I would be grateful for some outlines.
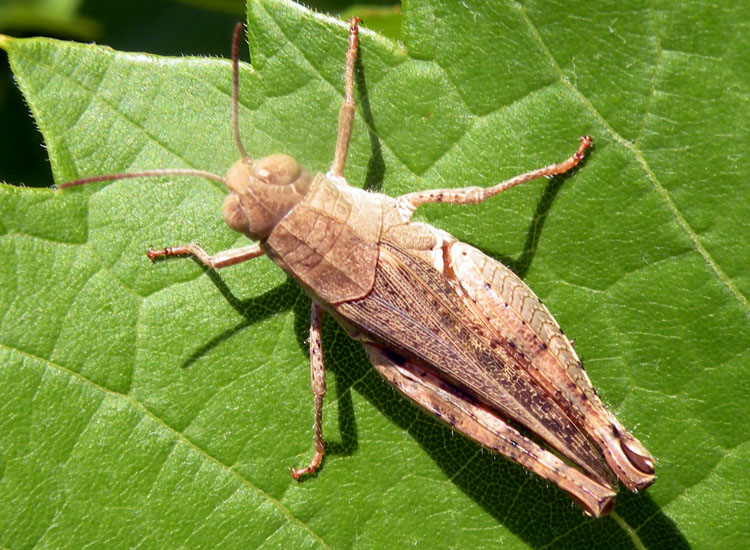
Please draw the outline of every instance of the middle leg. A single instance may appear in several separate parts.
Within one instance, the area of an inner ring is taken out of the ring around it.
[[[440,189],[421,191],[400,196],[397,200],[401,203],[403,209],[412,213],[422,204],[431,203],[475,204],[480,203],[489,198],[506,190],[531,180],[542,177],[562,174],[570,170],[579,164],[583,158],[585,151],[592,145],[592,138],[588,135],[580,138],[580,144],[576,152],[564,161],[524,173],[489,188],[477,187],[469,187],[453,189]]]
[[[309,338],[310,351],[311,383],[315,401],[314,426],[315,453],[308,466],[298,469],[292,469],[291,473],[295,480],[299,480],[304,475],[313,473],[319,468],[325,453],[325,446],[322,433],[322,413],[323,399],[326,392],[324,360],[323,362],[321,335],[322,309],[313,301],[311,309],[311,320]]]

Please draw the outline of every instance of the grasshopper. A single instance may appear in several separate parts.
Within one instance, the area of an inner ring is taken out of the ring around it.
[[[567,491],[588,515],[600,516],[612,510],[618,480],[632,492],[649,486],[654,481],[654,459],[601,402],[571,344],[545,306],[515,273],[475,248],[430,225],[410,221],[417,207],[426,203],[476,204],[528,180],[565,173],[579,164],[593,140],[584,135],[576,152],[564,161],[524,173],[489,188],[474,187],[420,191],[394,198],[348,186],[343,176],[354,119],[354,74],[358,45],[358,18],[349,20],[349,39],[345,70],[345,96],[340,109],[334,157],[329,173],[313,175],[287,155],[277,154],[253,161],[244,149],[238,128],[239,46],[243,25],[236,26],[232,44],[233,76],[232,118],[234,139],[241,156],[224,177],[198,170],[167,169],[98,176],[63,183],[60,189],[100,181],[163,175],[191,175],[219,181],[229,189],[222,208],[226,225],[257,243],[211,255],[195,244],[148,250],[150,260],[190,254],[211,269],[220,269],[266,255],[303,286],[312,299],[309,343],[312,388],[314,396],[314,455],[307,466],[291,471],[295,480],[317,471],[326,453],[321,424],[326,385],[321,340],[322,312],[332,315],[353,338],[361,342],[375,370],[403,395],[465,436],[523,466]]]

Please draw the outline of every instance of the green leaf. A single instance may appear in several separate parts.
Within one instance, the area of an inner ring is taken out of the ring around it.
[[[546,302],[576,344],[597,389],[615,413],[657,457],[657,482],[643,494],[620,494],[615,516],[586,519],[564,493],[470,443],[411,406],[377,377],[360,349],[328,318],[323,336],[329,388],[323,422],[329,453],[318,475],[297,485],[287,471],[312,456],[312,407],[306,352],[309,299],[266,258],[214,273],[187,259],[148,264],[146,247],[198,242],[211,252],[245,244],[219,218],[223,192],[218,185],[195,178],[123,181],[63,191],[0,187],[0,545],[7,548],[48,547],[375,548],[596,547],[619,548],[740,547],[748,535],[750,405],[748,401],[750,206],[747,200],[750,10],[744,3],[598,2],[595,9],[582,3],[414,2],[404,3],[403,45],[363,31],[357,86],[358,111],[347,169],[349,183],[395,195],[418,189],[489,184],[570,155],[582,133],[593,134],[597,148],[571,177],[530,183],[479,206],[423,208],[423,218],[509,263]],[[214,58],[162,58],[46,39],[2,39],[1,43],[46,142],[56,180],[145,168],[190,167],[223,173],[237,157],[230,131],[230,63]],[[332,158],[347,36],[345,25],[279,0],[249,5],[250,66],[243,66],[240,117],[246,147],[256,156],[285,151],[314,171],[326,171]]]

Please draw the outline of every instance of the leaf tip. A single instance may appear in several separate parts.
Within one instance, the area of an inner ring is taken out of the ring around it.
[[[3,49],[7,51],[13,39],[12,37],[2,34],[0,34],[0,49]]]

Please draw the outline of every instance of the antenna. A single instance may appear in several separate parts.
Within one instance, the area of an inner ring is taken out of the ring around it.
[[[238,22],[235,27],[233,35],[232,48],[232,121],[234,137],[238,149],[243,159],[249,157],[242,143],[239,130],[238,113],[239,77],[239,46],[241,34],[244,27],[242,23]]]
[[[206,171],[195,169],[154,169],[143,171],[117,173],[88,177],[69,181],[56,186],[60,189],[68,188],[96,182],[162,176],[189,176],[200,177],[226,184],[226,178]],[[239,73],[239,49],[242,32],[244,25],[238,22],[234,30],[232,44],[232,123],[234,139],[240,153],[243,158],[249,157],[241,141],[239,130],[238,115]]]
[[[225,185],[226,181],[225,178],[207,171],[192,169],[158,169],[138,172],[129,172],[103,175],[90,177],[69,181],[56,186],[60,189],[62,189],[103,181],[113,181],[123,179],[128,179],[171,175],[184,176],[192,176],[201,177],[219,182]]]

